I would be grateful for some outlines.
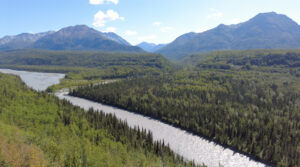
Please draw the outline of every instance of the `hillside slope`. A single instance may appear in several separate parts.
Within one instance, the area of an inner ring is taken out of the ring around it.
[[[114,115],[107,115],[101,112],[90,110],[87,113],[78,107],[75,107],[68,102],[59,100],[55,97],[44,92],[35,92],[25,86],[18,77],[9,75],[0,74],[0,111],[0,166],[22,167],[27,166],[81,166],[96,167],[103,166],[107,167],[120,166],[176,166],[192,166],[192,163],[188,164],[179,158],[167,147],[160,142],[154,142],[151,133],[144,130],[136,129],[130,129],[126,123],[119,121]]]
[[[204,59],[201,55],[195,55],[190,59],[194,64],[187,68],[180,69],[168,75],[130,79],[105,85],[86,86],[73,90],[72,95],[111,105],[152,117],[202,136],[221,144],[229,146],[235,149],[278,166],[300,166],[300,160],[300,129],[299,125],[300,113],[300,51],[224,51],[207,54]]]

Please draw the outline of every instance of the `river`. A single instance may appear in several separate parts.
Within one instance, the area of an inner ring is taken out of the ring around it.
[[[264,164],[253,160],[246,156],[236,152],[228,148],[223,147],[210,141],[182,130],[156,120],[137,114],[113,107],[90,101],[85,99],[69,96],[67,92],[60,91],[55,94],[58,98],[68,100],[73,104],[81,107],[85,109],[93,108],[100,111],[101,110],[106,113],[114,113],[119,119],[127,121],[131,127],[137,126],[152,131],[154,140],[164,140],[170,147],[173,151],[189,160],[193,160],[199,164],[203,163],[210,167],[217,167],[221,166],[228,167],[258,167],[267,166]],[[64,76],[64,74],[42,73],[10,70],[6,69],[0,69],[0,72],[12,74],[20,76],[23,81],[30,87],[39,91],[42,91],[53,84],[57,84]]]

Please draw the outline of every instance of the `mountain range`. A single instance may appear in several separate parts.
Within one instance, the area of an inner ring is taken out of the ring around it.
[[[262,13],[257,15],[248,21],[234,25],[226,25],[222,24],[213,29],[200,33],[188,33],[181,36],[168,45],[157,51],[170,59],[182,59],[186,54],[208,52],[218,50],[239,50],[262,49],[295,49],[300,48],[300,26],[295,21],[284,15],[273,12],[269,13]]]
[[[23,49],[29,47],[35,42],[39,39],[43,37],[51,34],[55,32],[51,31],[48,31],[50,32],[37,33],[37,34],[24,33],[14,36],[6,36],[1,39],[0,40],[0,50],[8,50],[19,49]]]
[[[263,49],[300,49],[300,26],[294,21],[285,15],[270,12],[268,13],[261,13],[249,20],[240,24],[230,25],[226,25],[222,24],[210,30],[200,33],[195,33],[193,32],[182,35],[169,44],[162,44],[158,45],[151,43],[143,42],[135,46],[133,46],[123,38],[114,33],[104,33],[96,30],[84,25],[70,26],[57,31],[50,31],[42,33],[33,34],[25,33],[14,36],[7,36],[1,39],[0,40],[0,50],[33,49],[58,50],[75,50],[122,52],[145,52],[143,51],[159,53],[170,59],[177,60],[181,59],[187,55],[194,53],[201,53],[219,50],[240,50]]]
[[[166,46],[168,44],[157,44],[145,42],[143,42],[137,45],[135,46],[137,46],[148,52],[155,52],[160,49]]]
[[[131,46],[128,42],[116,34],[114,33],[104,33],[88,27],[84,25],[77,25],[64,28],[56,32],[52,31],[47,32],[43,33],[33,34],[26,33],[14,36],[7,36],[1,39],[0,40],[0,50],[30,49],[60,50],[88,50],[103,51],[126,52],[144,52],[141,48],[135,46]]]

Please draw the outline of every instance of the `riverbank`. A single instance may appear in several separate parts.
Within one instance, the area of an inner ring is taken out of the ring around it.
[[[69,96],[65,94],[68,92],[62,92],[56,95],[61,99],[65,99],[69,101],[74,105],[79,106],[84,109],[94,108],[96,110],[102,111],[106,113],[110,113],[115,114],[117,118],[127,122],[130,127],[134,127],[138,126],[151,131],[153,135],[153,140],[164,140],[166,144],[169,144],[170,148],[176,153],[180,155],[189,160],[193,160],[197,163],[201,164],[203,163],[209,166],[216,167],[221,166],[237,166],[235,167],[246,166],[252,167],[261,166],[265,166],[265,164],[252,160],[248,157],[244,155],[237,153],[234,151],[216,144],[205,139],[182,130],[171,126],[156,120],[140,115],[132,113],[128,111],[119,109],[114,107],[103,105],[99,103],[92,102],[88,100]],[[47,80],[43,80],[44,77],[37,75],[37,77],[30,77],[32,82],[26,83],[26,79],[22,80],[31,87],[38,86]],[[27,76],[22,73],[14,72],[16,73],[23,78]],[[45,73],[44,76],[48,76]]]

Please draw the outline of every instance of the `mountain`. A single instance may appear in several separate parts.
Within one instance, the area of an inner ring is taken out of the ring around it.
[[[154,52],[166,46],[168,44],[157,44],[151,43],[143,42],[137,45],[135,46],[137,46],[148,52]]]
[[[1,39],[0,40],[0,50],[6,50],[21,49],[29,47],[31,45],[39,39],[43,37],[51,34],[55,32],[53,31],[49,31],[47,32],[40,33],[34,34],[28,33],[24,33],[14,36],[6,36]]]
[[[117,36],[116,34],[112,35],[112,33],[103,35],[103,33],[88,27],[84,25],[79,25],[77,26],[73,26],[64,28],[52,34],[39,39],[33,44],[33,48],[45,49],[52,50],[94,50],[109,51],[142,52],[143,50],[137,47],[122,44],[116,41],[122,41],[121,37],[115,38]]]
[[[107,32],[109,33],[102,33],[102,35],[103,35],[107,38],[114,41],[124,45],[131,46],[131,44],[121,37],[116,34],[112,32]]]
[[[64,28],[56,32],[50,31],[50,32],[34,34],[22,34],[15,36],[7,36],[1,39],[0,40],[0,50],[30,49],[35,49],[58,50],[88,50],[103,51],[126,52],[143,52],[142,48],[132,46],[125,40],[116,34],[114,33],[104,33],[88,27],[84,25],[77,25]]]
[[[186,55],[191,53],[208,52],[218,50],[238,50],[261,49],[295,49],[300,48],[300,26],[295,21],[284,15],[273,12],[268,13],[262,13],[257,15],[253,18],[246,22],[234,25],[226,25],[222,24],[215,28],[202,33],[191,33],[185,34],[179,37],[174,41],[165,47],[157,51],[162,54],[171,59],[181,59]]]

